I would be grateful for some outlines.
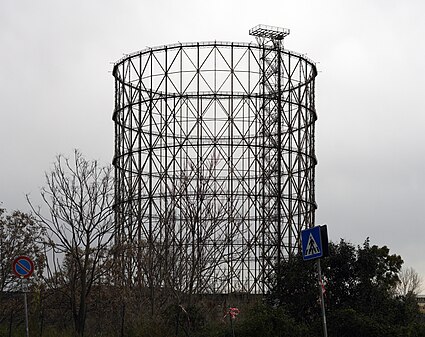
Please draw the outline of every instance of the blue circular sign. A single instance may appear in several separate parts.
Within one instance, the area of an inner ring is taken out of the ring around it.
[[[34,264],[32,260],[29,257],[25,256],[19,256],[13,261],[12,268],[13,273],[17,276],[21,278],[27,278],[31,276],[33,274],[34,270]]]

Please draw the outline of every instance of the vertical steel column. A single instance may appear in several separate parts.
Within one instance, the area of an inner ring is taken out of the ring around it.
[[[276,93],[277,97],[275,97],[277,104],[277,134],[275,137],[277,141],[277,188],[276,202],[277,208],[277,243],[276,241],[277,249],[277,264],[278,272],[280,275],[281,264],[283,259],[282,254],[283,254],[283,250],[282,246],[283,242],[282,231],[283,233],[282,224],[282,209],[283,205],[282,200],[283,189],[282,182],[282,119],[283,112],[282,105],[282,72],[281,45],[279,41],[275,43],[277,62],[277,88]]]

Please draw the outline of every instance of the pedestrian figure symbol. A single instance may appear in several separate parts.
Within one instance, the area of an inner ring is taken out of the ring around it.
[[[306,249],[305,254],[306,257],[320,253],[320,250],[312,234],[313,233],[310,233]]]

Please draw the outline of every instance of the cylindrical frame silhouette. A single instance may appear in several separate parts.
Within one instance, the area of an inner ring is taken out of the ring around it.
[[[316,161],[314,143],[315,119],[314,86],[317,73],[314,63],[302,55],[282,49],[279,45],[215,42],[177,44],[148,49],[126,56],[115,64],[113,72],[115,79],[115,154],[113,162],[116,175],[116,198],[115,209],[117,229],[116,240],[120,247],[122,272],[128,282],[155,289],[164,288],[187,293],[228,293],[233,292],[266,293],[271,276],[281,261],[297,253],[300,247],[300,231],[314,224],[315,205],[314,182]]]

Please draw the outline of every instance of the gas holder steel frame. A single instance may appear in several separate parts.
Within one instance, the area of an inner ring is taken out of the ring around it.
[[[113,118],[115,125],[115,192],[116,242],[121,248],[121,266],[127,282],[152,289],[171,288],[175,291],[197,293],[229,293],[233,292],[264,293],[268,290],[268,282],[280,261],[297,253],[300,246],[300,231],[314,224],[315,204],[314,185],[315,165],[314,132],[316,116],[314,101],[315,64],[304,56],[284,49],[281,38],[254,29],[249,32],[257,38],[257,43],[204,42],[168,45],[144,50],[127,56],[116,63],[113,70],[115,81],[115,108]]]

